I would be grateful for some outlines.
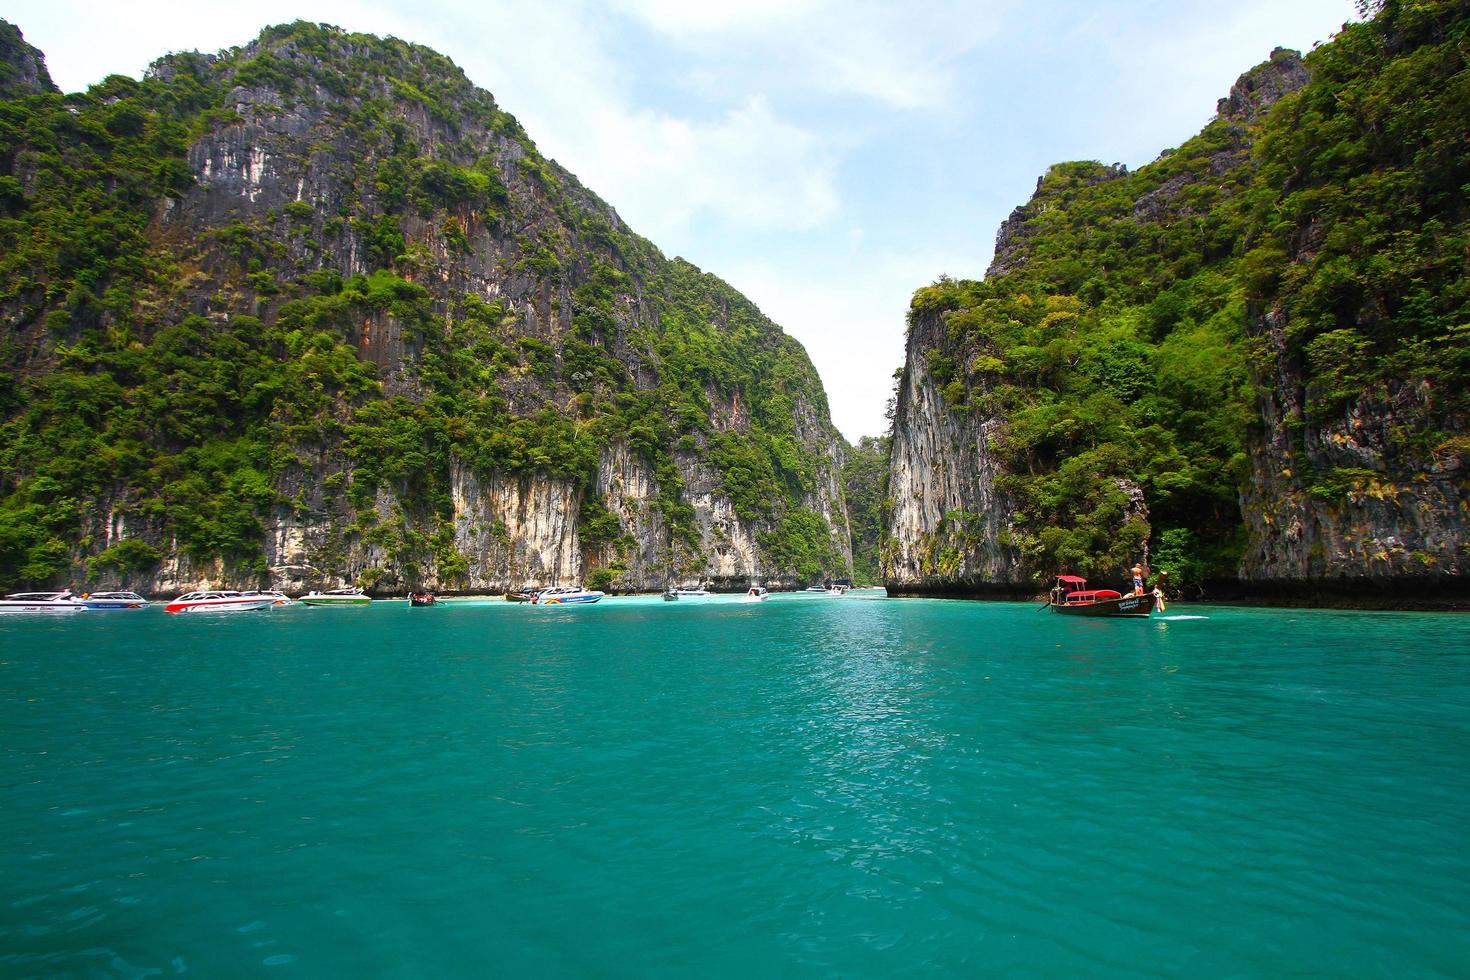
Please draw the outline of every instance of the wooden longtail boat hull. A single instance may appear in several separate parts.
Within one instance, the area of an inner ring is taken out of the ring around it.
[[[1142,596],[1127,595],[1088,603],[1064,604],[1053,602],[1049,604],[1052,612],[1067,615],[1102,617],[1148,618],[1154,609],[1156,598],[1152,593],[1147,593]]]

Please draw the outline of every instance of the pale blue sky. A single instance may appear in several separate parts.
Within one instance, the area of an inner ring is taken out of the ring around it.
[[[827,387],[835,423],[851,439],[884,431],[883,407],[903,355],[904,316],[911,291],[943,274],[979,278],[988,264],[998,223],[1028,197],[1049,163],[1080,158],[1140,166],[1199,131],[1236,77],[1280,46],[1309,50],[1354,16],[1352,0],[1236,0],[1230,5],[1185,0],[916,2],[605,0],[486,0],[468,5],[442,0],[266,0],[226,5],[139,0],[101,4],[11,0],[4,14],[44,53],[57,84],[72,92],[114,73],[138,76],[153,58],[172,50],[212,50],[246,43],[268,24],[304,18],[427,44],[449,56],[521,121],[537,144],[612,204],[638,233],[732,283],[806,346]]]

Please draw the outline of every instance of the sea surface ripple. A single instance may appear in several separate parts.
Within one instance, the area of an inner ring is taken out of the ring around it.
[[[1470,621],[1462,616],[1185,607],[1148,622],[1075,622],[1015,604],[840,598],[778,595],[765,604],[611,599],[591,608],[532,608],[495,601],[172,617],[159,611],[0,618],[0,977],[284,976],[977,976],[1466,976],[1470,962]]]

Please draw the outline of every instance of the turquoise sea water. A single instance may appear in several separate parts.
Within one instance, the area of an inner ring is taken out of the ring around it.
[[[1036,613],[1026,604],[866,599],[778,596],[763,605],[611,599],[591,608],[532,608],[491,601],[412,611],[405,603],[213,616],[86,612],[61,619],[0,617],[0,975],[9,977],[930,976],[1464,976],[1470,973],[1470,619],[1460,616],[1172,607],[1154,622],[1089,622]]]

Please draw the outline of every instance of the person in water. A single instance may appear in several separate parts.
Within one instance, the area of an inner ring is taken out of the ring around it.
[[[1133,596],[1143,596],[1145,593],[1144,572],[1140,565],[1135,565],[1131,570],[1132,574]]]

